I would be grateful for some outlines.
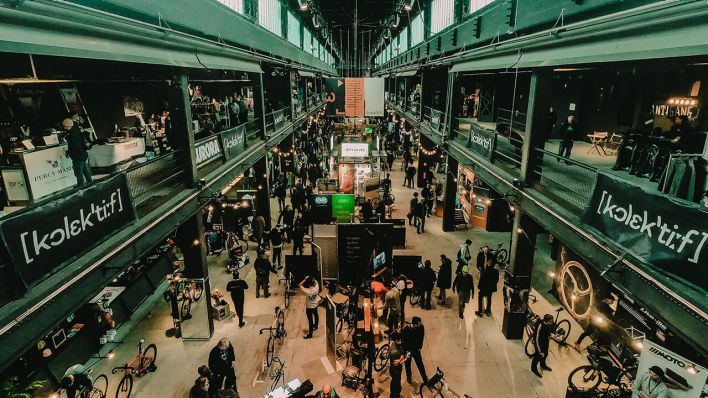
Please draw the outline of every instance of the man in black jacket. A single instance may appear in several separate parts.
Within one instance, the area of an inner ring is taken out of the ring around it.
[[[468,273],[470,268],[466,265],[461,268],[461,274],[457,276],[453,285],[454,292],[456,289],[459,299],[458,310],[460,319],[464,319],[464,311],[465,305],[469,302],[471,298],[474,298],[474,283],[472,275]]]
[[[571,152],[573,147],[574,141],[577,138],[578,134],[577,122],[575,120],[574,115],[569,115],[566,121],[563,122],[560,129],[561,140],[558,155],[559,158],[556,160],[560,161],[560,157],[570,158]]]
[[[412,319],[412,324],[404,327],[402,331],[402,342],[405,350],[410,353],[411,358],[415,361],[417,369],[421,375],[423,382],[427,383],[428,380],[425,368],[421,355],[421,350],[423,346],[425,335],[425,331],[420,317],[414,316]],[[405,368],[408,384],[412,384],[411,365],[410,361],[405,361]]]
[[[280,213],[277,223],[285,226],[286,240],[288,243],[292,238],[293,227],[294,221],[295,213],[293,209],[291,209],[289,205],[285,205],[284,209]]]
[[[258,256],[254,264],[254,268],[256,272],[256,297],[260,298],[260,290],[263,289],[265,298],[270,297],[269,288],[269,273],[271,272],[275,274],[278,272],[273,267],[267,257],[268,253],[262,248],[257,249]]]
[[[436,273],[431,269],[431,260],[426,260],[424,264],[424,268],[420,272],[418,280],[419,288],[422,292],[422,299],[421,308],[426,309],[432,309],[431,304],[432,292],[435,285],[436,277]]]
[[[480,273],[478,284],[478,310],[474,313],[481,318],[483,314],[482,310],[484,297],[487,299],[486,307],[484,312],[487,316],[491,316],[491,310],[492,294],[497,290],[497,286],[499,279],[499,273],[495,268],[492,262],[490,261],[485,263],[484,267]]]
[[[248,289],[248,285],[245,280],[240,279],[238,271],[233,271],[233,280],[229,281],[226,286],[226,290],[230,292],[232,300],[234,304],[236,314],[239,319],[239,328],[243,327],[246,323],[243,319],[244,297],[244,290]]]
[[[407,216],[409,223],[409,225],[415,225],[417,228],[417,222],[416,211],[418,203],[418,193],[414,192],[413,196],[410,201],[410,206],[409,211]],[[412,221],[416,221],[413,224]]]
[[[446,301],[446,290],[450,288],[451,286],[452,277],[451,260],[447,258],[444,254],[440,254],[441,262],[440,268],[438,272],[437,279],[437,286],[439,289],[438,304],[443,305]]]
[[[545,364],[548,353],[550,336],[554,328],[554,317],[550,314],[545,314],[542,320],[540,320],[536,323],[532,337],[534,342],[535,352],[532,359],[531,367],[531,371],[540,378],[542,376],[537,367],[540,362],[541,370],[549,371],[553,370]]]
[[[66,139],[68,156],[72,159],[74,173],[77,179],[77,184],[80,189],[92,183],[92,175],[90,166],[88,162],[88,154],[87,150],[89,145],[83,132],[72,120],[67,118],[62,123],[63,128],[67,132]]]
[[[477,256],[476,263],[476,267],[481,273],[484,268],[485,268],[485,264],[489,263],[493,263],[492,257],[489,246],[484,245],[481,249]]]
[[[216,346],[211,351],[209,355],[209,367],[214,374],[214,379],[217,390],[226,389],[232,389],[237,392],[235,371],[233,362],[235,361],[235,355],[233,347],[227,338],[222,338]]]
[[[414,181],[413,179],[416,173],[416,168],[411,164],[406,168],[405,173],[405,177],[404,186],[406,186],[409,188],[414,188]]]

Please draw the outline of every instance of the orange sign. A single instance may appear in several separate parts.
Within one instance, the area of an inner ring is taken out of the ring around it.
[[[365,112],[364,93],[364,78],[347,78],[345,81],[345,116],[364,116]]]

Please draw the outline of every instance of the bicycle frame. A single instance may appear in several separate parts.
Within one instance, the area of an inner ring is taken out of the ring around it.
[[[142,360],[150,358],[143,355],[143,345],[146,340],[144,338],[139,341],[138,346],[138,354],[129,361],[126,365],[122,366],[116,367],[112,370],[112,375],[122,370],[125,375],[134,374],[139,377],[146,373],[148,369],[147,365],[146,367],[141,367]],[[138,366],[133,366],[137,362]]]

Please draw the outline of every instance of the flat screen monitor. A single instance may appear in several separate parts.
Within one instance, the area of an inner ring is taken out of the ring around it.
[[[386,260],[385,252],[380,253],[374,257],[373,262],[373,270],[375,271],[385,264]]]

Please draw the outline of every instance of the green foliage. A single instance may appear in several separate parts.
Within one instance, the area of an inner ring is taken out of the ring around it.
[[[2,388],[0,391],[0,398],[34,398],[34,392],[44,386],[44,381],[34,381],[24,387],[16,376],[12,376],[2,381]]]

